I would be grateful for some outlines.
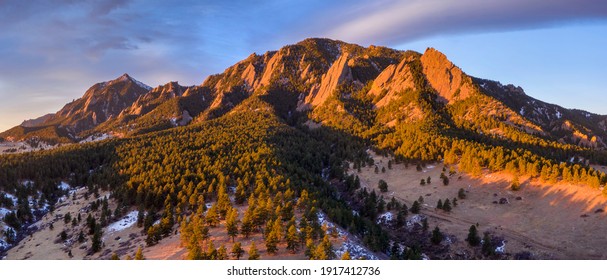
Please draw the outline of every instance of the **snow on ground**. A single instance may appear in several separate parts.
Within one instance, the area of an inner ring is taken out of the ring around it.
[[[409,228],[413,227],[416,224],[422,225],[422,222],[424,218],[423,215],[418,214],[414,214],[416,215],[413,215],[409,218],[406,221],[406,226]]]
[[[67,183],[62,181],[58,186],[59,189],[63,190],[67,190],[71,188],[71,186]]]
[[[6,208],[0,208],[0,219],[4,218],[5,215],[11,212],[12,212],[12,211]]]
[[[11,246],[2,238],[0,238],[0,251],[2,251],[9,248]]]
[[[385,224],[391,222],[393,219],[394,218],[392,213],[391,212],[387,212],[378,216],[377,221],[378,224]]]
[[[79,143],[86,143],[100,141],[107,139],[113,138],[113,136],[109,134],[105,133],[101,134],[95,134],[90,136],[85,139],[80,141]]]
[[[497,253],[501,253],[501,254],[505,253],[506,240],[502,240],[501,245],[495,248],[495,252]]]
[[[13,195],[8,193],[4,193],[3,195],[8,198],[12,200],[13,201],[13,205],[17,205],[18,199]]]
[[[348,240],[343,243],[341,247],[335,250],[336,256],[341,257],[347,250],[350,254],[351,259],[359,259],[363,258],[369,260],[377,260],[380,258],[377,258],[374,254],[364,247],[350,240]]]
[[[132,226],[137,222],[137,218],[139,213],[137,210],[131,212],[125,216],[120,220],[111,224],[107,227],[107,232],[110,233],[114,232],[121,231]]]
[[[427,169],[431,169],[435,168],[435,165],[427,165],[426,169],[427,167]]]
[[[317,212],[318,220],[321,225],[326,225],[329,229],[333,229],[337,230],[339,237],[344,240],[341,246],[334,250],[339,259],[347,250],[350,254],[351,259],[357,259],[378,260],[379,258],[372,252],[368,249],[362,245],[346,231],[335,225],[327,220],[326,214],[322,212]],[[326,233],[329,234],[329,232]]]
[[[21,180],[21,185],[24,186],[29,187],[34,185],[34,182],[31,180],[23,180],[22,182]]]

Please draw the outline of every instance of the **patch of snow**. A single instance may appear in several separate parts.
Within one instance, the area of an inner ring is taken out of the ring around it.
[[[193,118],[191,117],[190,113],[186,110],[185,109],[182,113],[182,115],[181,119],[178,124],[181,126],[185,126],[186,125],[190,122],[191,122]]]
[[[419,214],[415,214],[406,220],[406,226],[409,228],[413,227],[415,224],[422,225],[423,218],[424,218],[423,216]]]
[[[333,223],[328,221],[326,216],[327,215],[322,212],[318,212],[317,217],[318,215],[318,220],[320,225],[326,225],[329,230],[334,229],[336,229],[340,237],[347,236],[348,234],[347,232],[340,228],[335,226]],[[327,234],[329,233],[328,231]]]
[[[377,221],[378,224],[385,224],[391,222],[393,219],[394,218],[392,213],[391,212],[387,212],[378,216]]]
[[[562,115],[557,109],[556,113],[556,117],[559,119],[563,118],[562,117]]]
[[[80,141],[79,143],[86,143],[100,141],[108,139],[113,138],[113,136],[109,134],[105,133],[101,134],[95,134],[90,136],[85,139]]]
[[[12,200],[13,201],[13,205],[17,205],[18,200],[14,195],[7,193],[3,193],[5,194],[0,194],[0,196],[4,195],[7,198]]]
[[[589,113],[585,113],[585,116],[588,118],[592,117],[591,116],[591,114]]]
[[[3,219],[5,215],[11,212],[12,212],[12,211],[6,208],[0,208],[0,219]]]
[[[170,121],[172,126],[174,127],[178,126],[177,122],[177,118],[171,118]]]
[[[121,231],[134,225],[137,221],[137,216],[138,218],[139,211],[136,210],[129,213],[120,220],[111,224],[107,227],[107,232],[109,233]]]
[[[23,180],[21,183],[21,185],[26,187],[30,187],[34,185],[34,182],[31,180]]]
[[[343,242],[341,247],[335,250],[336,256],[340,257],[347,251],[349,252],[351,259],[356,260],[354,259],[359,259],[363,258],[367,260],[378,260],[379,258],[374,255],[371,251],[360,245],[350,240],[346,240],[348,241]]]
[[[72,187],[67,183],[62,181],[57,187],[62,190],[68,190]]]
[[[347,250],[350,253],[351,259],[359,259],[363,258],[369,260],[378,260],[379,258],[375,255],[370,250],[363,246],[353,238],[352,238],[348,232],[328,221],[326,214],[322,212],[317,213],[318,220],[320,225],[325,225],[329,230],[333,229],[337,231],[339,237],[344,240],[341,247],[334,250],[339,259]],[[328,235],[331,232],[327,232]]]
[[[506,241],[504,240],[502,240],[501,245],[495,248],[495,252],[498,253],[502,254],[506,252],[505,251]]]
[[[152,90],[152,87],[149,86],[131,77],[131,80],[134,82],[139,86],[149,91],[150,90]]]
[[[432,169],[436,167],[433,165],[427,165],[426,169],[427,168],[428,169]]]
[[[524,117],[525,111],[524,107],[522,108],[521,108],[519,112],[521,116],[522,114]]]
[[[2,238],[0,238],[0,251],[2,251],[9,248],[11,246]]]

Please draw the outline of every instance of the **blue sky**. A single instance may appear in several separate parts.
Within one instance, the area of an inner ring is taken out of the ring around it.
[[[210,74],[217,73],[254,52],[261,53],[311,37],[329,37],[367,46],[371,44],[423,52],[426,47],[436,47],[470,75],[522,86],[530,96],[565,107],[582,109],[607,115],[607,55],[603,52],[607,42],[607,4],[602,0],[508,0],[421,0],[335,1],[319,0],[297,1],[287,0],[193,1],[113,0],[107,1],[43,0],[0,0],[0,131],[10,128],[24,120],[59,110],[65,103],[82,96],[86,89],[97,82],[113,79],[125,72],[152,87],[175,80],[185,85],[199,84]]]

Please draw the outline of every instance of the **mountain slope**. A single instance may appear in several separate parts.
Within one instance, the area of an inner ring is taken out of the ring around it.
[[[126,108],[130,106],[142,95],[149,91],[150,87],[134,79],[127,74],[124,74],[116,79],[109,81],[95,84],[85,92],[83,97],[67,104],[60,110],[56,113],[28,122],[2,133],[3,137],[16,141],[37,137],[48,142],[69,142],[77,140],[81,134],[113,118],[115,118]],[[48,132],[42,137],[34,132],[44,130]]]
[[[0,190],[20,196],[16,205],[0,196],[7,209],[21,213],[10,220],[15,229],[33,222],[29,201],[41,212],[67,192],[57,186],[63,181],[75,186],[87,186],[87,193],[110,192],[116,211],[109,211],[108,201],[98,200],[90,207],[92,214],[87,224],[91,239],[102,235],[100,228],[127,212],[140,211],[147,246],[152,246],[178,230],[191,259],[212,258],[215,247],[209,246],[209,254],[200,252],[201,244],[210,245],[204,229],[217,233],[222,220],[241,218],[239,233],[231,237],[249,241],[251,236],[263,240],[269,253],[286,229],[299,239],[298,246],[290,246],[295,251],[306,243],[310,258],[331,258],[329,234],[321,226],[324,215],[359,238],[370,249],[399,258],[421,258],[422,251],[435,249],[421,225],[410,230],[402,225],[390,234],[378,221],[379,213],[398,210],[402,220],[407,208],[394,199],[388,203],[372,186],[363,187],[354,171],[366,167],[377,175],[384,162],[374,162],[372,150],[390,164],[417,165],[416,172],[442,165],[477,179],[490,172],[500,172],[516,186],[519,176],[550,184],[561,182],[594,188],[595,193],[606,192],[607,175],[589,163],[607,163],[603,140],[606,117],[548,104],[529,97],[520,88],[470,76],[435,49],[428,49],[423,53],[396,50],[375,46],[365,47],[327,39],[308,39],[261,55],[253,54],[219,74],[210,76],[200,86],[184,87],[174,81],[150,90],[125,74],[117,80],[94,85],[82,98],[67,105],[54,116],[33,122],[33,127],[19,126],[3,133],[17,140],[50,135],[67,142],[93,133],[111,133],[120,137],[101,142],[71,145],[48,151],[2,156],[0,163]],[[389,252],[390,241],[412,239],[400,253]],[[440,174],[441,184],[448,185],[451,175]],[[91,245],[89,255],[105,256]],[[422,186],[431,182],[426,173],[422,175]]]

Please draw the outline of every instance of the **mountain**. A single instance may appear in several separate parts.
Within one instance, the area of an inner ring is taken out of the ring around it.
[[[28,122],[0,134],[6,140],[36,139],[56,143],[83,142],[117,136],[105,141],[68,145],[50,150],[0,157],[0,186],[0,199],[12,228],[27,228],[67,193],[64,185],[87,186],[72,196],[83,203],[67,203],[73,213],[90,210],[86,223],[66,221],[66,245],[78,256],[108,258],[111,250],[100,250],[102,232],[114,235],[114,230],[98,230],[126,215],[142,219],[145,237],[105,238],[130,251],[136,248],[121,238],[150,248],[179,229],[179,243],[186,247],[188,259],[209,258],[215,249],[211,240],[227,240],[225,234],[249,244],[252,239],[266,244],[266,250],[290,248],[292,254],[308,243],[308,258],[331,258],[331,240],[348,238],[350,234],[382,258],[421,258],[423,253],[432,258],[485,258],[465,243],[464,238],[450,239],[468,252],[451,254],[449,245],[431,244],[421,219],[429,217],[432,224],[458,220],[460,209],[445,215],[422,200],[456,205],[456,195],[463,209],[482,209],[479,215],[501,215],[511,227],[516,213],[538,209],[539,220],[553,219],[561,228],[559,217],[566,214],[586,232],[586,220],[598,204],[554,189],[588,186],[588,197],[606,193],[607,175],[599,165],[607,165],[607,116],[556,106],[530,97],[519,87],[470,76],[437,50],[430,47],[422,53],[373,46],[365,47],[329,39],[308,39],[275,51],[251,55],[218,74],[207,77],[200,85],[185,87],[174,81],[151,89],[126,74],[112,81],[95,84],[80,98],[51,115]],[[489,221],[494,217],[476,216],[458,221],[464,230],[480,219],[483,230],[498,227]],[[509,236],[527,250],[527,244],[552,249],[525,238],[523,229]],[[389,194],[370,184],[380,183],[379,177],[391,182]],[[91,247],[76,241],[82,231],[90,233]],[[279,244],[286,229],[292,244]],[[554,244],[576,244],[583,241],[568,239]],[[209,243],[209,255],[200,251],[201,245]],[[418,221],[406,220],[409,208]],[[560,200],[572,200],[575,205],[562,206]],[[332,225],[320,226],[329,221],[344,230],[334,230]],[[384,223],[389,214],[398,221]],[[521,207],[505,205],[517,200]],[[26,237],[20,232],[10,239]],[[333,234],[320,234],[325,227]],[[55,214],[70,214],[57,208]]]
[[[222,116],[253,95],[259,95],[271,100],[279,116],[294,122],[295,116],[306,115],[309,120],[360,134],[385,129],[393,129],[402,123],[426,123],[433,118],[443,127],[491,137],[519,141],[522,133],[534,143],[549,141],[591,148],[605,148],[607,136],[607,117],[578,110],[567,109],[540,101],[526,95],[520,87],[469,76],[437,50],[429,48],[422,54],[411,51],[401,51],[375,46],[364,47],[330,39],[307,39],[296,44],[286,46],[277,51],[269,51],[262,55],[254,54],[226,69],[223,73],[210,76],[199,86],[185,87],[174,81],[152,89],[126,74],[112,81],[95,84],[81,98],[69,103],[57,113],[29,121],[0,135],[7,139],[19,140],[42,135],[49,139],[61,142],[77,141],[94,133],[113,133],[117,135],[137,134],[200,122]],[[427,97],[415,96],[416,92],[426,93]]]
[[[26,120],[22,122],[20,126],[25,127],[34,127],[42,125],[44,123],[50,119],[54,117],[55,114],[54,114],[50,113],[52,114],[47,114],[43,116],[39,117],[35,119]]]
[[[116,79],[100,83],[94,85],[86,91],[83,97],[67,104],[60,110],[56,113],[28,122],[2,133],[6,139],[21,140],[33,137],[37,137],[50,142],[70,142],[78,139],[78,135],[89,130],[106,121],[118,116],[122,110],[130,106],[142,95],[149,91],[151,88],[129,76],[128,74],[124,74]],[[46,133],[40,134],[41,131],[46,131]]]

